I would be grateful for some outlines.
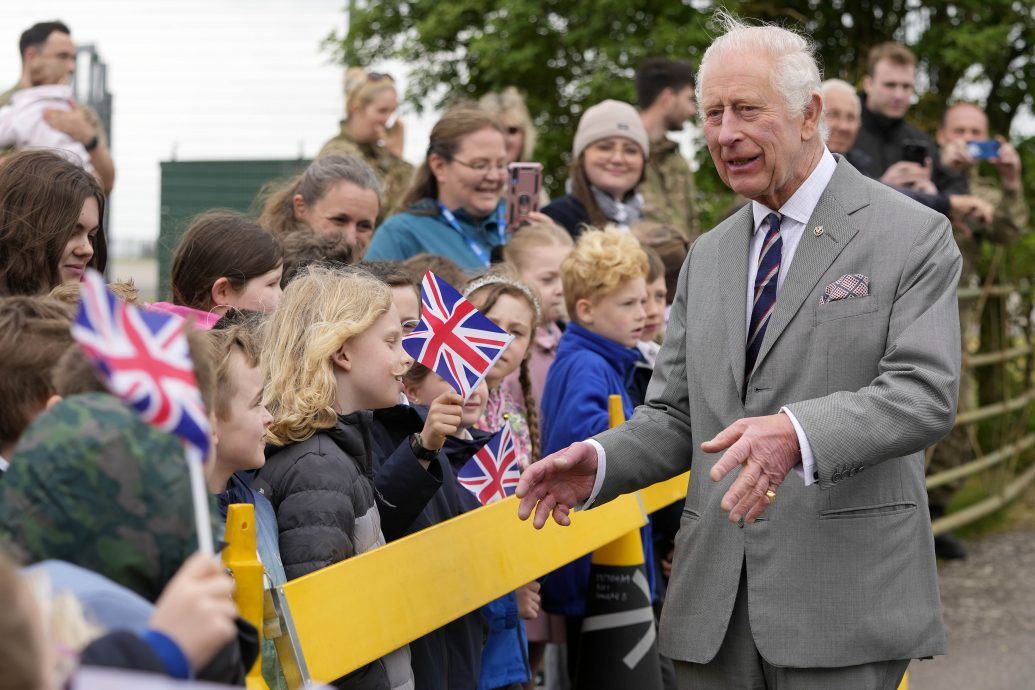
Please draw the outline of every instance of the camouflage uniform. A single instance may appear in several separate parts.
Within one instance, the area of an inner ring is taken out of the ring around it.
[[[340,133],[325,143],[319,152],[317,158],[335,154],[354,155],[360,157],[378,173],[384,186],[382,201],[377,220],[378,225],[395,210],[410,186],[414,169],[412,165],[390,151],[378,142],[359,143],[353,140],[347,131],[345,121],[342,121]]]
[[[691,244],[700,233],[698,229],[696,206],[696,195],[692,171],[680,152],[677,142],[664,138],[657,142],[652,142],[644,179],[636,189],[645,198],[641,219],[669,225],[683,236]]]
[[[21,437],[0,486],[0,540],[9,541],[24,551],[29,562],[47,559],[64,560],[95,571],[153,601],[189,555],[198,550],[188,474],[181,441],[148,425],[117,398],[99,392],[69,397],[38,417]],[[211,496],[214,529],[219,513]]]
[[[970,192],[996,208],[991,225],[962,225],[954,223],[954,236],[963,258],[961,286],[967,287],[980,284],[978,264],[984,243],[1010,245],[1031,230],[1029,210],[1021,189],[1009,192],[1003,189],[998,179],[981,176],[975,166],[968,172]],[[966,427],[957,427],[934,448],[927,474],[933,474],[959,466],[973,459],[973,450]],[[976,311],[977,301],[973,299],[960,300],[960,322],[963,333],[962,348],[966,354],[968,339],[980,326]],[[929,492],[929,501],[932,506],[944,508],[959,485],[959,481],[936,487]],[[961,379],[959,410],[973,409],[974,403],[970,398],[973,387],[970,372],[964,369]]]

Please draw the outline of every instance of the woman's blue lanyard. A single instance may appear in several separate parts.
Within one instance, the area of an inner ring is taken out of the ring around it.
[[[437,202],[442,216],[449,226],[463,238],[471,250],[485,266],[490,266],[490,259],[485,250],[477,241],[467,235],[452,212],[441,202]],[[497,206],[497,228],[500,245],[505,244],[506,240],[504,214],[502,208]]]

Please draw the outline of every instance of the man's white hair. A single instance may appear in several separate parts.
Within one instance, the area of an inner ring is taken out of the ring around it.
[[[821,91],[824,98],[824,107],[825,109],[826,94],[835,91],[839,91],[852,97],[861,111],[861,101],[855,88],[849,83],[841,79],[833,78],[822,82],[821,87]]]
[[[773,59],[772,76],[772,86],[784,99],[788,112],[792,114],[806,114],[813,94],[818,94],[822,99],[821,82],[821,72],[815,58],[815,44],[805,37],[787,29],[773,25],[752,26],[732,16],[722,7],[713,15],[722,28],[722,34],[713,41],[703,55],[698,72],[695,91],[699,111],[703,112],[701,106],[702,86],[706,70],[711,60],[735,53],[746,54],[764,54]],[[821,113],[819,132],[822,143],[827,141],[828,129]]]

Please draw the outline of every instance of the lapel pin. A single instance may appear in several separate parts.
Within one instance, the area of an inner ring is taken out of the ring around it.
[[[818,225],[816,226],[815,226],[813,231],[815,236],[818,237],[824,234],[824,229],[822,225]]]

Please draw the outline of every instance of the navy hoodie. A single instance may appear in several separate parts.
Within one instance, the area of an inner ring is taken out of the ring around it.
[[[543,456],[604,431],[609,427],[608,400],[610,395],[617,394],[621,396],[626,419],[633,414],[633,405],[628,392],[640,354],[636,348],[629,348],[571,322],[560,340],[556,358],[548,372],[541,406]],[[587,555],[547,575],[543,582],[542,593],[543,608],[548,612],[569,616],[584,616],[589,581],[590,559]],[[653,562],[653,546],[649,524],[641,529],[645,560],[648,564]],[[648,566],[647,573],[653,599],[654,593],[654,569]]]

